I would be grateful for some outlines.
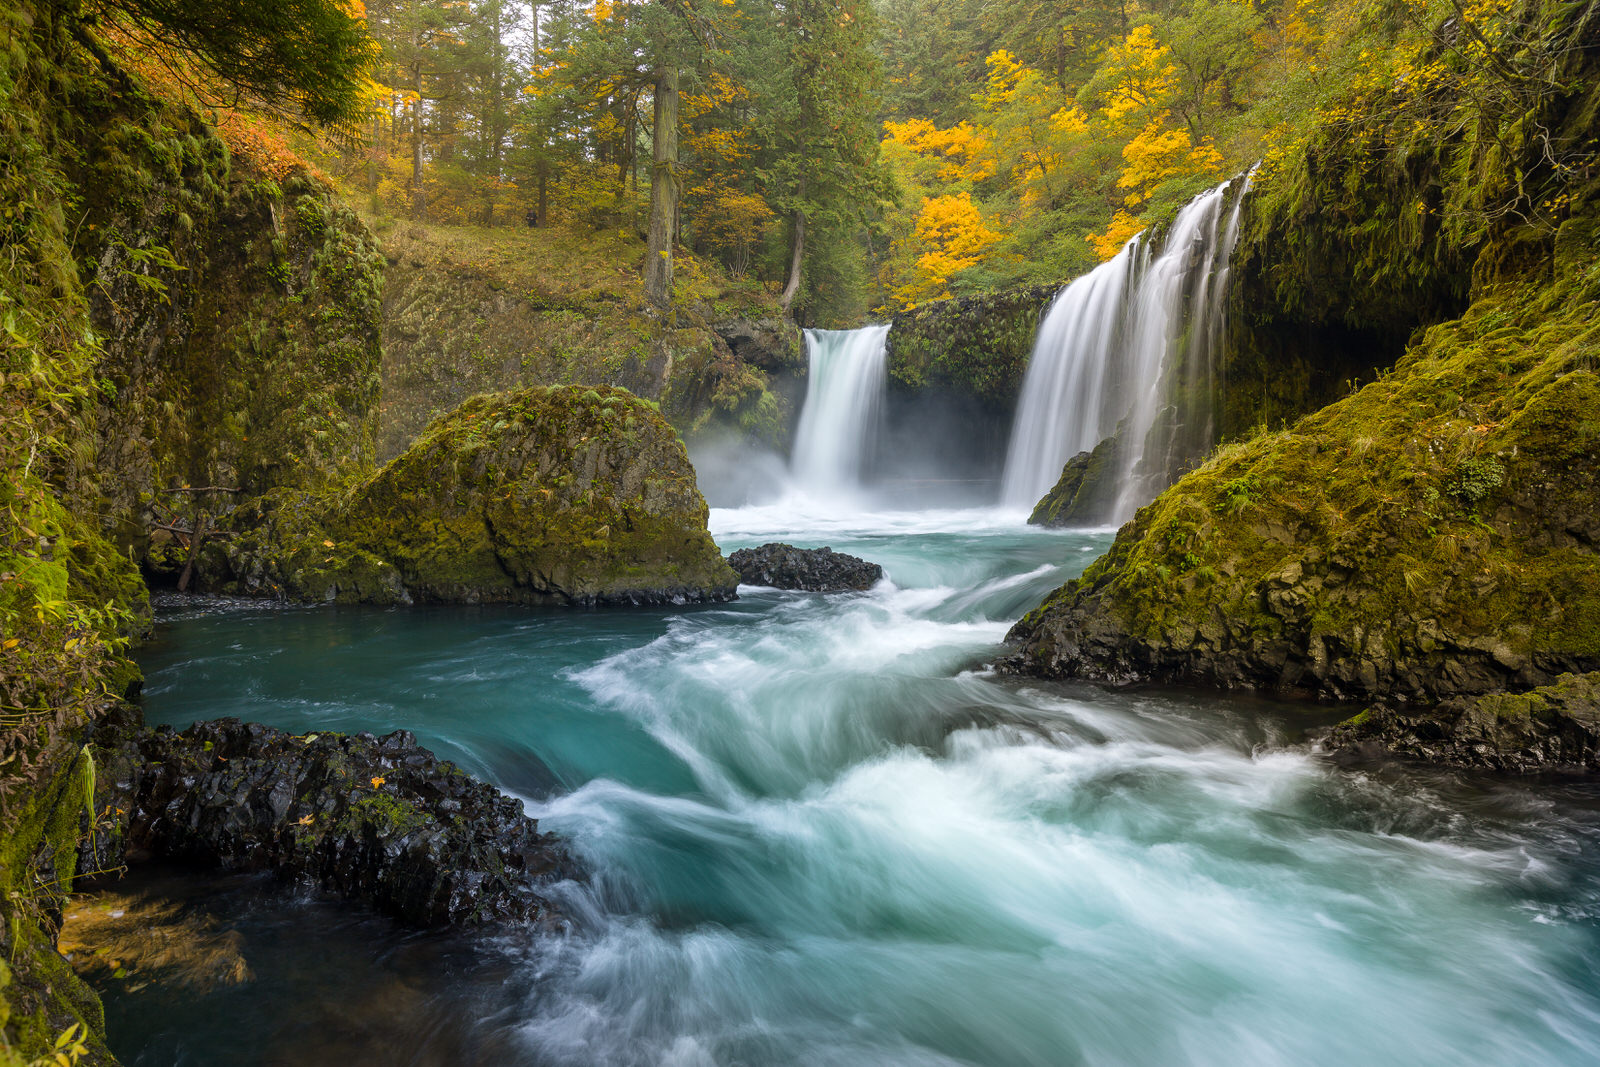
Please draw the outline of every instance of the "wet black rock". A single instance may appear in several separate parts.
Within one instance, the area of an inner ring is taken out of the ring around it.
[[[1600,770],[1600,673],[1562,675],[1554,684],[1519,693],[1500,693],[1470,698],[1454,698],[1428,710],[1375,707],[1334,728],[1323,741],[1323,748],[1337,757],[1390,755],[1436,763],[1510,771],[1537,771],[1565,768]]]
[[[552,883],[579,875],[575,864],[555,835],[542,834],[517,801],[432,755],[406,730],[385,735],[317,733],[299,736],[233,718],[200,723],[181,732],[143,729],[135,714],[97,729],[93,745],[99,769],[96,803],[103,827],[83,847],[80,870],[109,869],[123,862],[159,857],[237,870],[272,871],[421,926],[470,925],[494,921],[560,921],[545,892]]]
[[[738,573],[741,583],[789,589],[826,592],[868,589],[884,577],[881,566],[850,555],[835,552],[830,548],[802,549],[783,543],[770,543],[757,548],[737,550],[728,557],[728,563]]]

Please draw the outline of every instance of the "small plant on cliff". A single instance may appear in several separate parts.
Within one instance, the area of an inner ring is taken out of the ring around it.
[[[1504,483],[1505,469],[1498,459],[1492,456],[1470,458],[1460,464],[1446,486],[1447,493],[1469,507],[1476,505]]]

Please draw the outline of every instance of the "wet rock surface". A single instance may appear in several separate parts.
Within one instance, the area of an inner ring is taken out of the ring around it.
[[[756,548],[739,550],[728,556],[728,562],[743,583],[787,589],[823,592],[867,590],[884,577],[884,571],[880,565],[846,554],[834,552],[831,548],[803,549],[783,543],[770,543]]]
[[[542,833],[517,802],[421,748],[408,730],[386,735],[319,733],[300,736],[232,718],[200,723],[178,733],[167,727],[146,730],[131,712],[97,729],[93,744],[99,768],[95,810],[103,813],[98,832],[81,847],[80,870],[100,870],[155,857],[238,870],[275,872],[419,926],[472,925],[497,921],[559,922],[545,891],[554,882],[579,876],[578,868],[556,836]]]
[[[1426,711],[1375,707],[1332,729],[1323,741],[1323,748],[1335,757],[1364,757],[1387,755],[1452,765],[1524,772],[1563,768],[1600,769],[1600,673],[1565,674],[1552,684],[1523,693],[1501,693],[1473,698],[1454,698]]]

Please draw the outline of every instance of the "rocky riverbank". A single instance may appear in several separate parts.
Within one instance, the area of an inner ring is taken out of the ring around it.
[[[269,871],[419,926],[468,925],[508,921],[559,922],[559,913],[546,894],[551,883],[581,875],[557,837],[542,833],[517,802],[422,748],[407,730],[386,735],[321,733],[296,735],[230,718],[197,724],[183,731],[145,728],[130,708],[97,728],[92,746],[100,769],[96,791],[97,831],[81,847],[80,870],[105,870],[154,857],[235,871]]]

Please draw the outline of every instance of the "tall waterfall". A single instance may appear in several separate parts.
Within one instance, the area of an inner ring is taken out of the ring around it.
[[[1116,503],[1110,518],[1120,521],[1162,488],[1173,471],[1211,443],[1211,361],[1221,334],[1226,268],[1238,235],[1239,194],[1224,221],[1232,181],[1198,196],[1182,209],[1157,249],[1145,233],[1132,238],[1117,256],[1066,287],[1055,300],[1042,323],[1025,378],[1004,474],[1001,502],[1010,507],[1031,507],[1054,485],[1068,459],[1120,431]]]
[[[885,377],[888,324],[845,331],[812,329],[805,331],[809,365],[807,393],[796,434],[790,467],[799,485],[816,493],[858,488],[881,414]]]

